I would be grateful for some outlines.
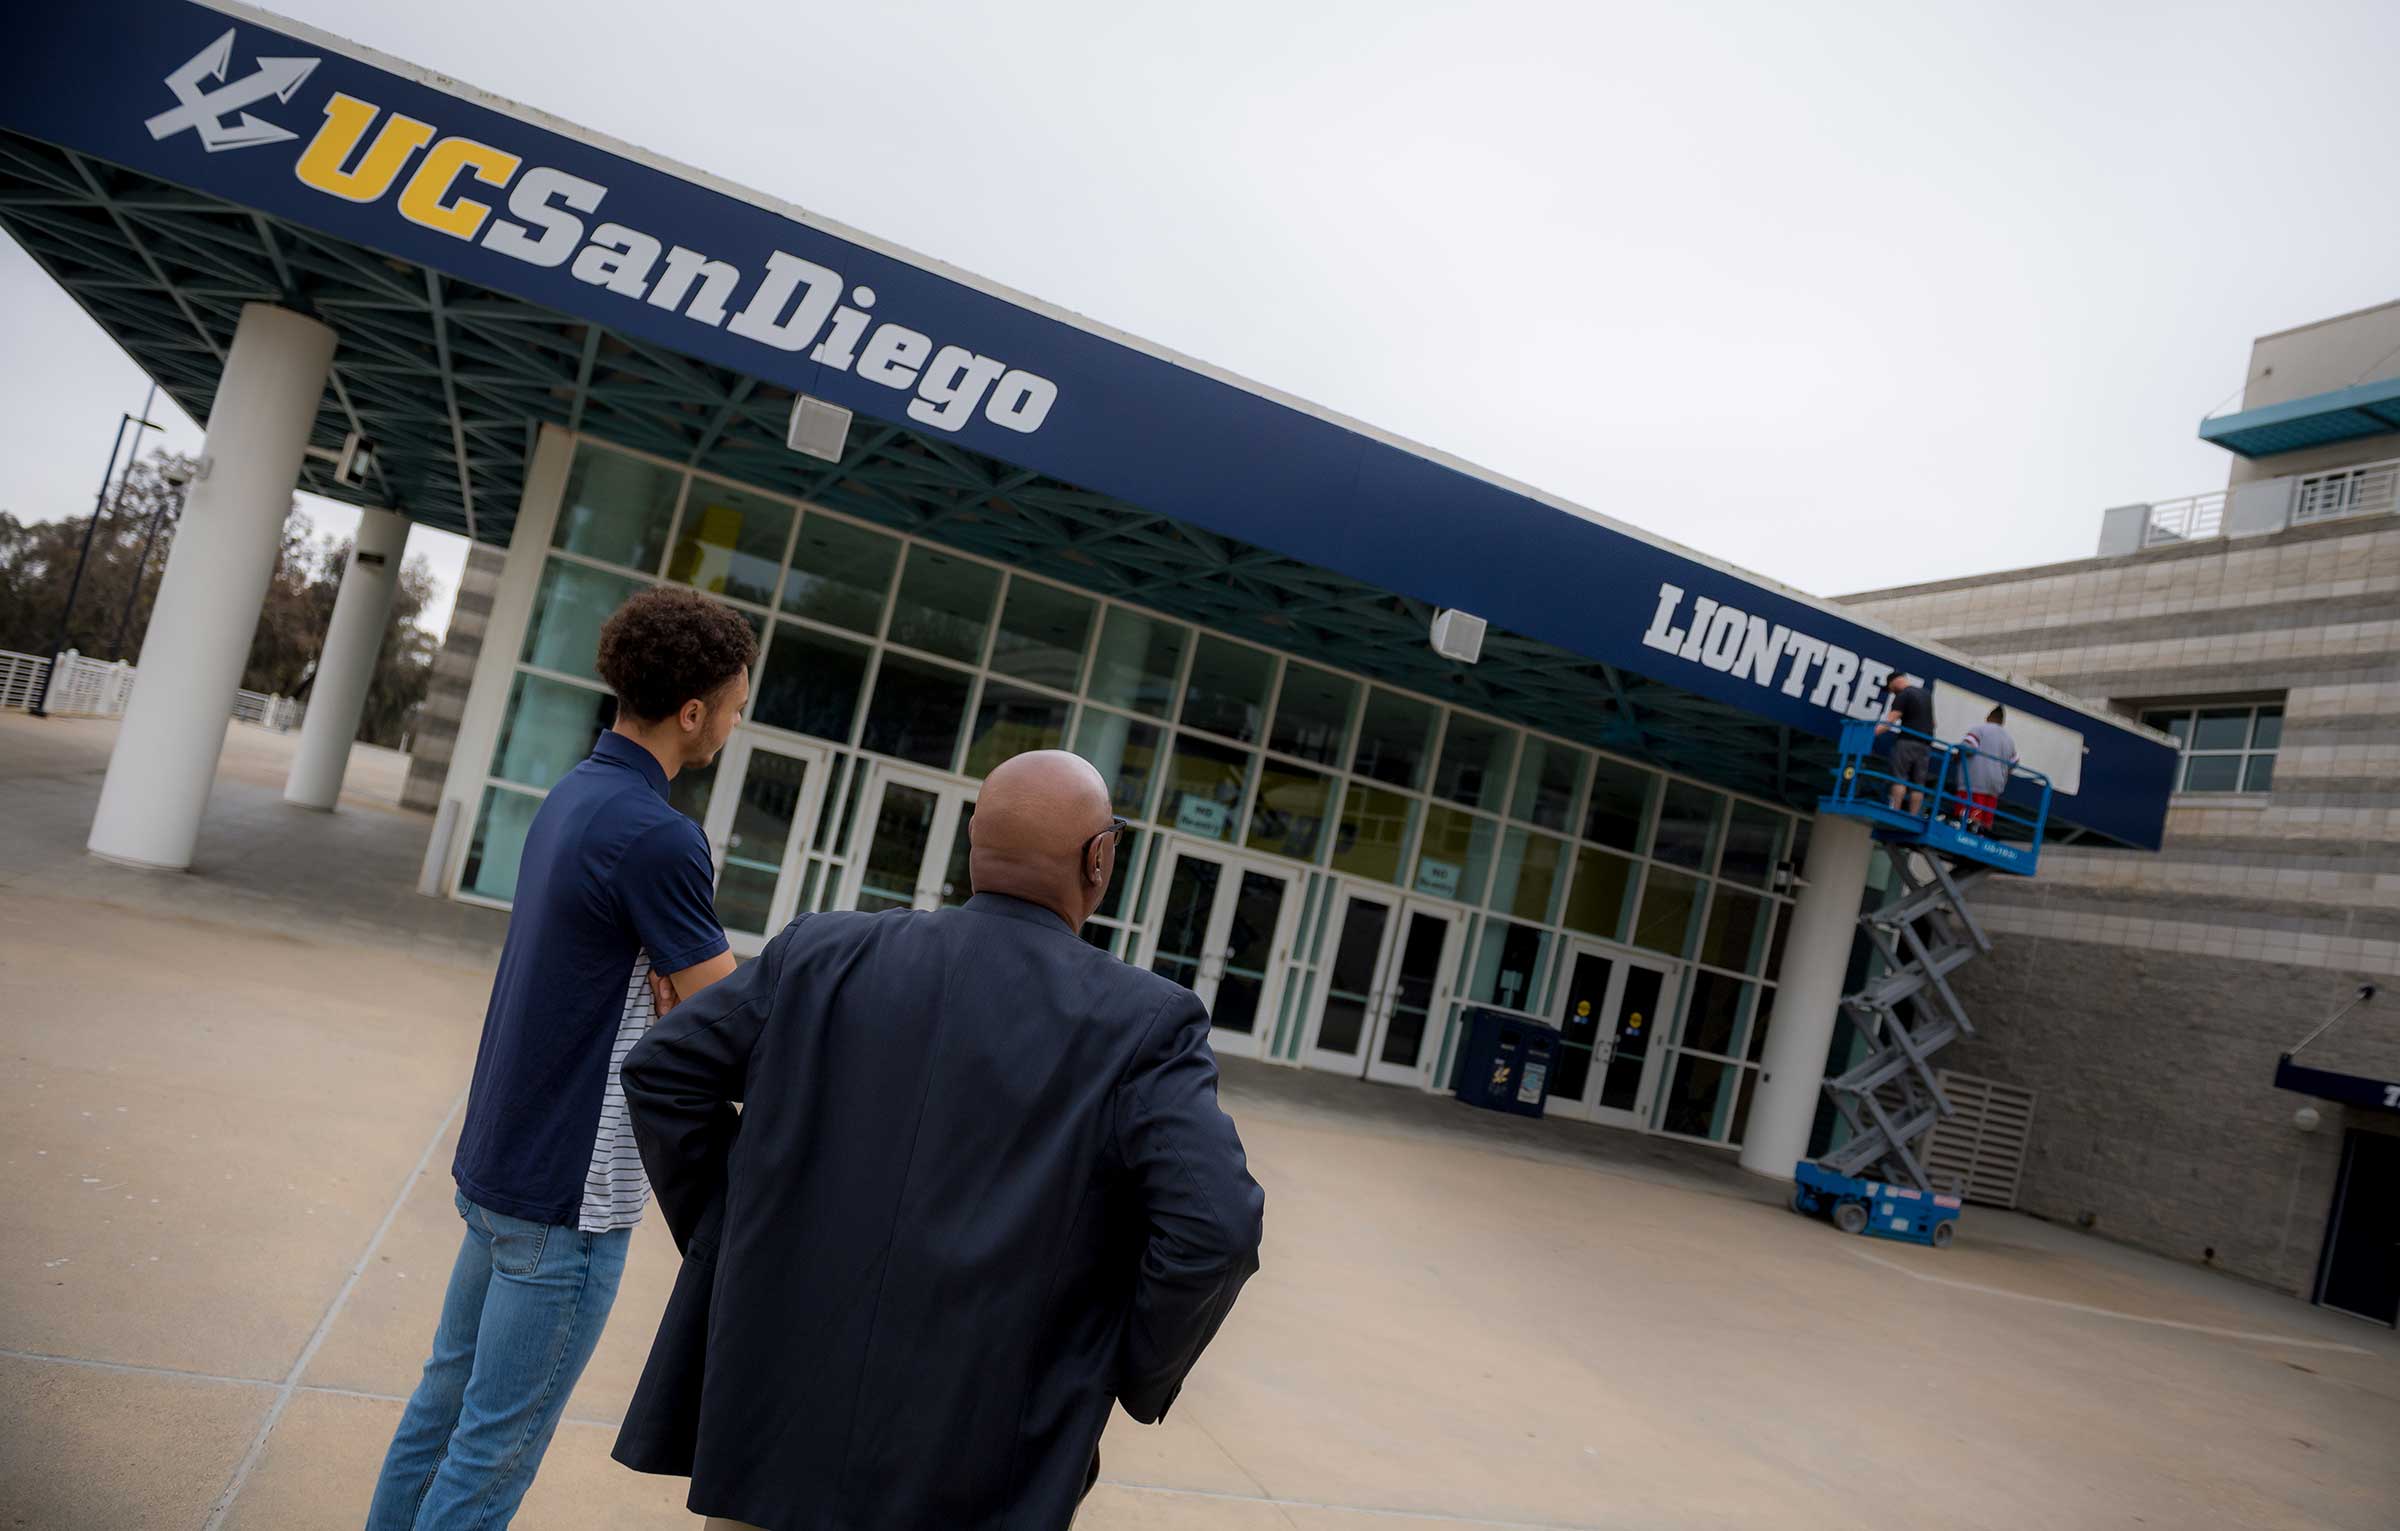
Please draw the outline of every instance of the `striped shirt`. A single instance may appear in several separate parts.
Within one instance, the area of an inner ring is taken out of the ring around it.
[[[648,1202],[649,1188],[631,1127],[620,1075],[625,1056],[657,1018],[656,1002],[650,988],[651,961],[646,950],[638,957],[632,970],[607,1073],[600,1114],[577,1225],[580,1231],[597,1234],[638,1225]]]

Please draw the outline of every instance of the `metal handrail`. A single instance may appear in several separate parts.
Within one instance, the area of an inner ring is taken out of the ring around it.
[[[2227,491],[2220,490],[2175,500],[2151,503],[2144,529],[2142,546],[2147,547],[2212,538],[2222,534]]]
[[[2292,523],[2300,525],[2400,509],[2400,458],[2302,476],[2295,487],[2292,509]]]
[[[122,661],[98,661],[67,650],[59,656],[57,673],[48,688],[46,709],[51,715],[108,718],[123,716],[131,696],[137,669]],[[53,661],[41,656],[0,649],[0,710],[26,709],[42,691],[42,683]],[[298,726],[306,714],[305,704],[293,698],[244,690],[237,692],[230,712],[236,720],[255,723],[286,732]]]
[[[2400,510],[2400,457],[2274,479],[2291,486],[2285,525],[2294,526]],[[2147,504],[2140,546],[2146,548],[2223,537],[2230,490],[2220,490]]]
[[[1871,721],[1845,722],[1840,736],[1835,788],[1828,801],[1837,804],[1863,804],[1900,817],[1929,823],[1936,816],[1962,816],[1973,800],[1964,787],[1966,762],[1973,757],[2000,761],[2000,757],[1956,741],[1946,741],[1918,731]],[[1993,807],[1993,839],[2002,820],[2022,829],[2027,840],[2038,844],[2045,826],[2053,786],[2047,774],[2003,760],[2010,781]],[[1885,737],[1921,739],[1941,760],[1941,767],[1931,785],[1910,783],[1878,765],[1880,740]],[[1925,810],[1916,814],[1889,805],[1890,789],[1895,785],[1926,798]],[[2038,794],[2031,815],[2009,807],[2010,791],[2021,783]],[[1963,785],[1955,790],[1950,784],[1955,773]]]

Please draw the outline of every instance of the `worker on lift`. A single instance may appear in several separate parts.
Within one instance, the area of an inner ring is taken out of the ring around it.
[[[1961,742],[1972,752],[1967,762],[1969,804],[1964,819],[1965,827],[1987,833],[1992,829],[1995,810],[2020,755],[2006,724],[2005,708],[1994,705],[1984,723],[1969,731]]]
[[[1931,753],[1935,721],[1931,692],[1915,678],[1903,673],[1894,673],[1886,684],[1892,701],[1884,719],[1876,728],[1877,735],[1896,728],[1900,731],[1891,748],[1890,759],[1895,780],[1890,789],[1889,807],[1900,811],[1904,794],[1907,799],[1906,812],[1916,817],[1924,814],[1924,789],[1936,780]]]

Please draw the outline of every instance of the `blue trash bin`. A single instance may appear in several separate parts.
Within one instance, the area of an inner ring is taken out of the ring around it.
[[[1471,1007],[1462,1014],[1464,1033],[1454,1080],[1454,1092],[1458,1100],[1481,1108],[1534,1117],[1543,1116],[1560,1037],[1556,1029],[1533,1017],[1485,1007]]]

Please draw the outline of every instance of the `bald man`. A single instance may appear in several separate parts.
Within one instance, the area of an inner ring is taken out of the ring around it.
[[[1114,1402],[1145,1424],[1160,1420],[1256,1266],[1264,1199],[1218,1097],[1206,1012],[1192,992],[1086,944],[1076,933],[1105,895],[1123,830],[1100,774],[1073,754],[1040,751],[1008,760],[984,782],[971,824],[973,898],[958,910],[812,914],[797,920],[736,974],[674,1008],[624,1060],[624,1091],[654,1195],[685,1260],[614,1455],[637,1470],[690,1476],[689,1504],[712,1528],[1065,1528],[1098,1473],[1097,1443]]]

